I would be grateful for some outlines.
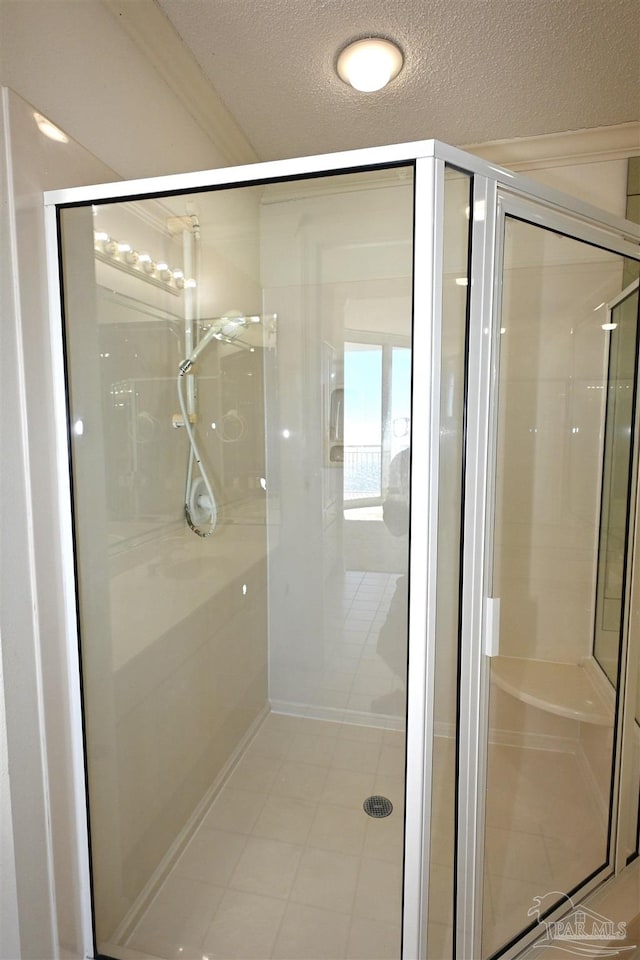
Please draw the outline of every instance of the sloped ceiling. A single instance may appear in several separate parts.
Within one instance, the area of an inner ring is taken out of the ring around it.
[[[456,146],[617,124],[640,119],[640,0],[156,0],[262,160],[436,137]],[[348,41],[370,34],[395,38],[405,53],[405,68],[384,92],[356,94],[337,77],[334,67],[337,53]]]

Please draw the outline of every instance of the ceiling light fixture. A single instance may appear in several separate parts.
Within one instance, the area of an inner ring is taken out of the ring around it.
[[[69,137],[60,129],[56,126],[43,115],[35,111],[33,115],[40,132],[50,139],[58,142],[65,143],[69,142]]]
[[[346,46],[339,54],[336,67],[338,74],[342,80],[361,92],[371,92],[382,89],[399,74],[404,62],[403,55],[399,47],[391,41],[380,37],[371,37],[355,41]]]

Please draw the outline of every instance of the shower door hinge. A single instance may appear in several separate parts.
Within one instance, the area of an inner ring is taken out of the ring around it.
[[[500,598],[485,598],[484,622],[485,632],[485,654],[491,658],[499,655],[500,612]]]

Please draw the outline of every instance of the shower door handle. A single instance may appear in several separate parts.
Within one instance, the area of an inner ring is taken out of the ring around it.
[[[494,657],[499,655],[500,613],[500,598],[490,597],[486,597],[484,603],[485,652],[487,657]]]

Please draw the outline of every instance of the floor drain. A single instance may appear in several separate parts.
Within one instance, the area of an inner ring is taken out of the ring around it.
[[[390,800],[383,796],[375,795],[369,797],[364,801],[363,808],[368,815],[375,818],[383,818],[389,816],[392,812],[393,806]]]

